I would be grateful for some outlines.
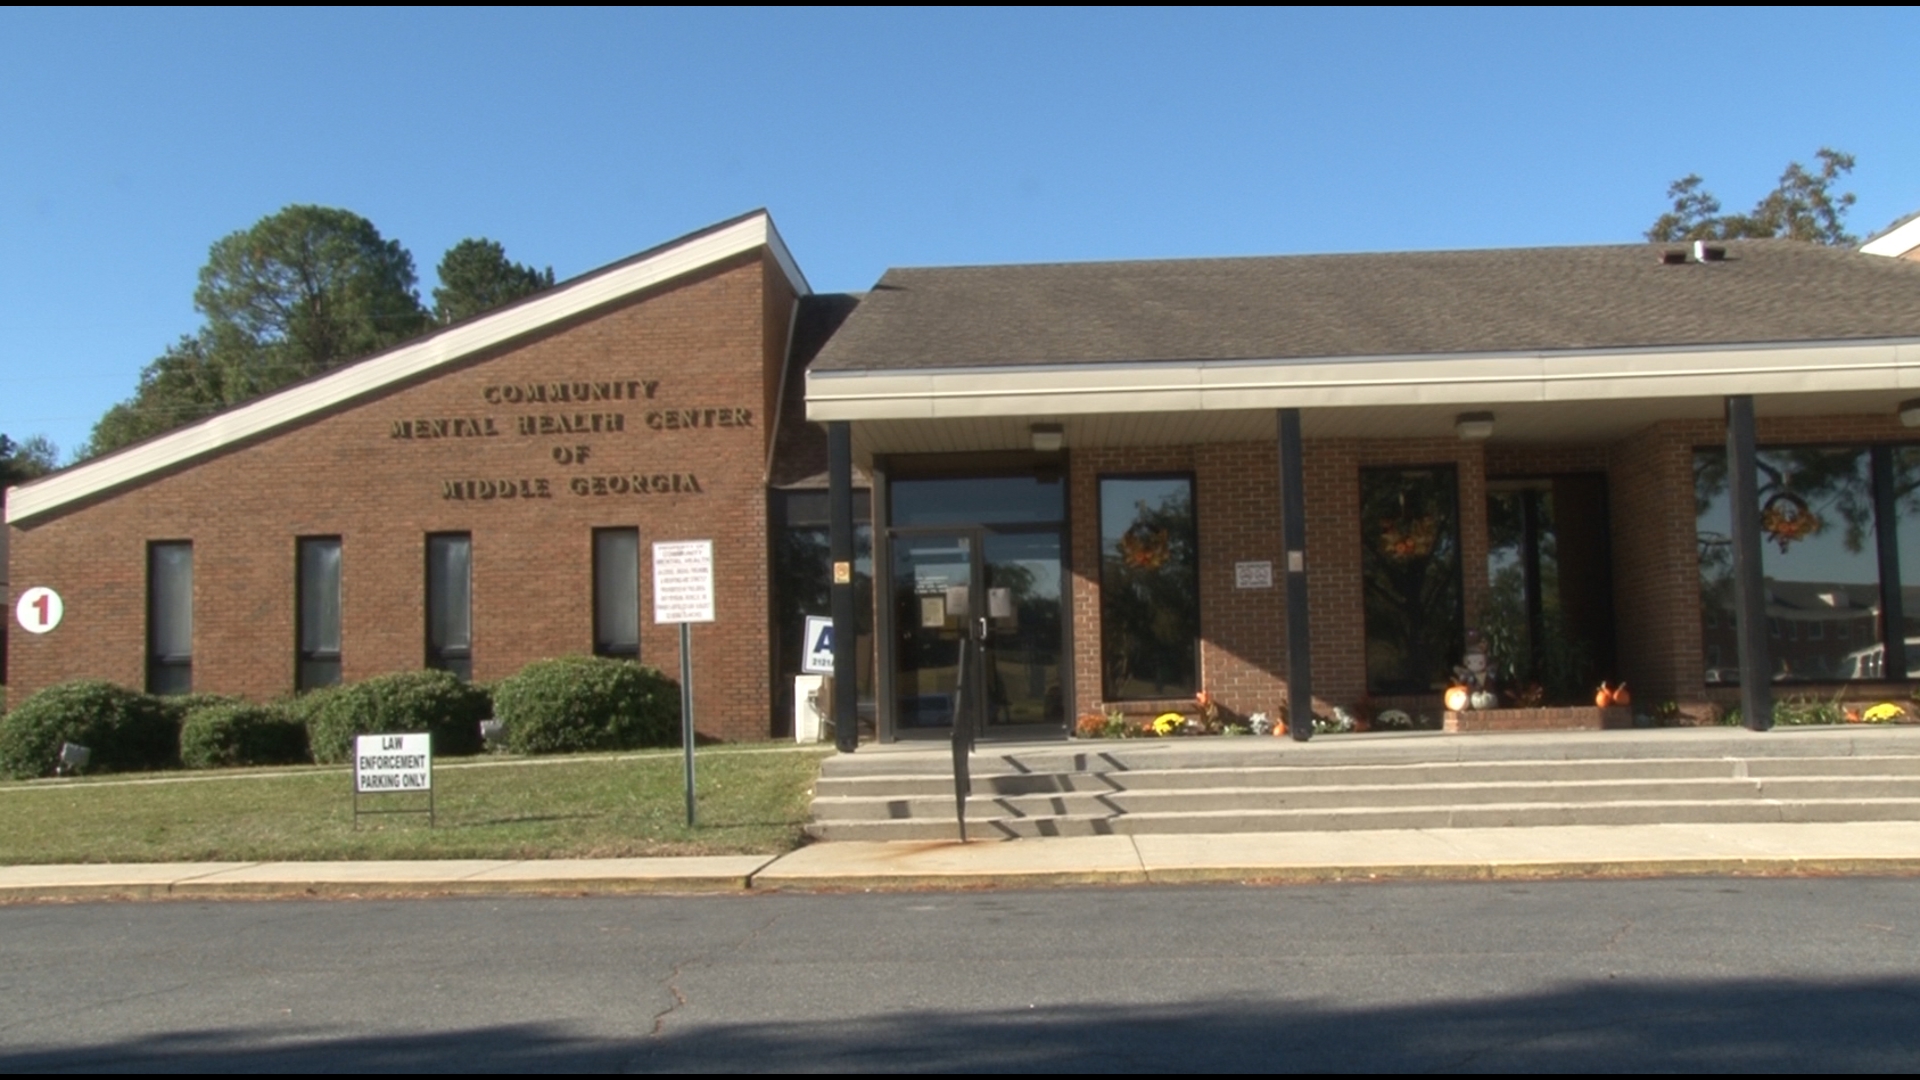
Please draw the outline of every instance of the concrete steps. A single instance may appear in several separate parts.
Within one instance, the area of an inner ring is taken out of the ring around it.
[[[1761,735],[1725,730],[1326,739],[1303,745],[1269,738],[987,747],[971,760],[975,783],[968,805],[969,835],[1006,837],[1319,831],[1601,824],[1888,821],[1920,820],[1920,729],[1790,729]],[[956,837],[950,762],[945,748],[883,748],[828,760],[816,787],[810,831],[817,839],[934,840]]]

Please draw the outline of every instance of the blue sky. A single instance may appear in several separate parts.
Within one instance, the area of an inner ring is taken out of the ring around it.
[[[1920,108],[1909,57],[1920,19],[1911,9],[1768,10],[1744,11],[481,11],[0,11],[0,432],[76,445],[165,345],[200,324],[190,297],[210,243],[294,202],[351,208],[413,251],[425,296],[441,253],[464,236],[496,238],[512,257],[570,276],[754,207],[768,207],[816,289],[861,290],[888,266],[1632,242],[1664,208],[1667,183],[1697,171],[1732,210],[1759,199],[1787,164],[1829,144],[1857,155],[1851,229],[1865,236],[1920,206]]]

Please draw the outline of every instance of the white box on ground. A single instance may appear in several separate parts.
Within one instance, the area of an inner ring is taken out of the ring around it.
[[[797,744],[818,743],[821,739],[825,721],[824,704],[819,693],[826,676],[816,674],[803,674],[794,676],[794,736]]]
[[[355,790],[359,793],[425,792],[431,790],[431,736],[427,733],[357,735],[354,748],[354,770]]]
[[[653,546],[653,576],[656,624],[714,622],[713,546],[711,540],[656,542]]]

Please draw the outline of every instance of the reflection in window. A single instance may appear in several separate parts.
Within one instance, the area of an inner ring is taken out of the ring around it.
[[[192,689],[193,580],[192,544],[184,542],[150,544],[148,576],[148,645],[147,690],[157,694],[186,694]]]
[[[1197,655],[1199,628],[1197,552],[1192,478],[1183,476],[1142,478],[1114,477],[1100,480],[1103,695],[1108,701],[1187,696],[1198,691]]]
[[[1912,566],[1901,554],[1917,542],[1905,520],[1914,511],[1907,448],[1788,447],[1763,449],[1756,454],[1759,521],[1770,660],[1775,681],[1837,681],[1902,677],[1900,664],[1888,665],[1886,644],[1880,640],[1883,608],[1890,600],[1911,612],[1910,604],[1899,604],[1908,587],[1881,582],[1886,560]],[[1725,451],[1716,449],[1695,453],[1696,524],[1704,651],[1710,659],[1705,676],[1707,683],[1735,683],[1739,679],[1732,558],[1731,516]],[[1901,552],[1880,550],[1876,505],[1893,505]],[[1920,649],[1908,653],[1905,666],[1912,671],[1920,660]]]
[[[296,679],[298,689],[303,690],[336,685],[341,681],[341,543],[339,537],[302,539],[298,543],[298,581],[299,635]]]
[[[1060,475],[1023,474],[1010,476],[901,479],[890,485],[891,523],[894,527],[991,524],[1039,524],[1065,520],[1065,483]]]
[[[471,591],[471,540],[468,534],[442,534],[428,537],[428,621],[427,665],[431,668],[446,670],[467,681],[472,679]]]
[[[1416,468],[1363,469],[1361,475],[1362,523],[1362,556],[1368,688],[1373,693],[1423,693],[1443,689],[1464,647],[1456,472],[1451,465]]]

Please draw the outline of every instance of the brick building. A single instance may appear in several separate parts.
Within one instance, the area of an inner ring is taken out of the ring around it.
[[[64,601],[64,617],[52,632],[12,634],[9,676],[14,701],[58,680],[87,675],[158,690],[202,689],[268,699],[311,686],[426,666],[445,667],[477,680],[499,679],[538,657],[587,652],[629,656],[677,672],[678,628],[652,623],[648,552],[653,541],[714,540],[717,621],[693,628],[697,716],[704,733],[731,739],[765,737],[769,721],[768,489],[791,336],[809,288],[766,214],[752,214],[656,248],[524,300],[185,427],[12,489],[7,505],[13,602],[28,587],[52,587]]]
[[[1920,280],[1905,227],[1859,252],[1768,242],[892,270],[868,294],[808,369],[807,407],[872,475],[877,603],[882,729],[938,726],[954,691],[959,638],[982,638],[988,724],[1056,730],[1079,714],[1112,709],[1151,715],[1205,690],[1232,712],[1399,709],[1438,720],[1441,693],[1471,641],[1481,642],[1507,686],[1551,703],[1589,701],[1598,682],[1627,680],[1642,706],[1736,704],[1746,688],[1906,698],[1920,645]],[[1735,637],[1745,611],[1759,636],[1743,650]]]
[[[767,216],[752,213],[199,423],[10,491],[10,605],[35,585],[59,591],[66,616],[52,633],[11,635],[13,699],[70,676],[273,697],[308,686],[433,664],[491,681],[538,657],[594,650],[676,669],[677,634],[650,621],[650,543],[713,538],[718,566],[718,620],[693,631],[700,728],[734,740],[783,733],[802,616],[848,600],[847,676],[861,685],[862,725],[888,741],[949,728],[962,638],[981,642],[972,690],[991,732],[1056,738],[1088,711],[1155,712],[1204,690],[1236,714],[1304,704],[1430,714],[1469,640],[1482,640],[1508,684],[1562,700],[1626,678],[1642,703],[1733,704],[1754,658],[1776,685],[1904,696],[1920,657],[1920,383],[1920,264],[1883,255],[1770,242],[894,270],[862,297],[812,294]],[[851,504],[838,555],[829,510],[837,487]]]

